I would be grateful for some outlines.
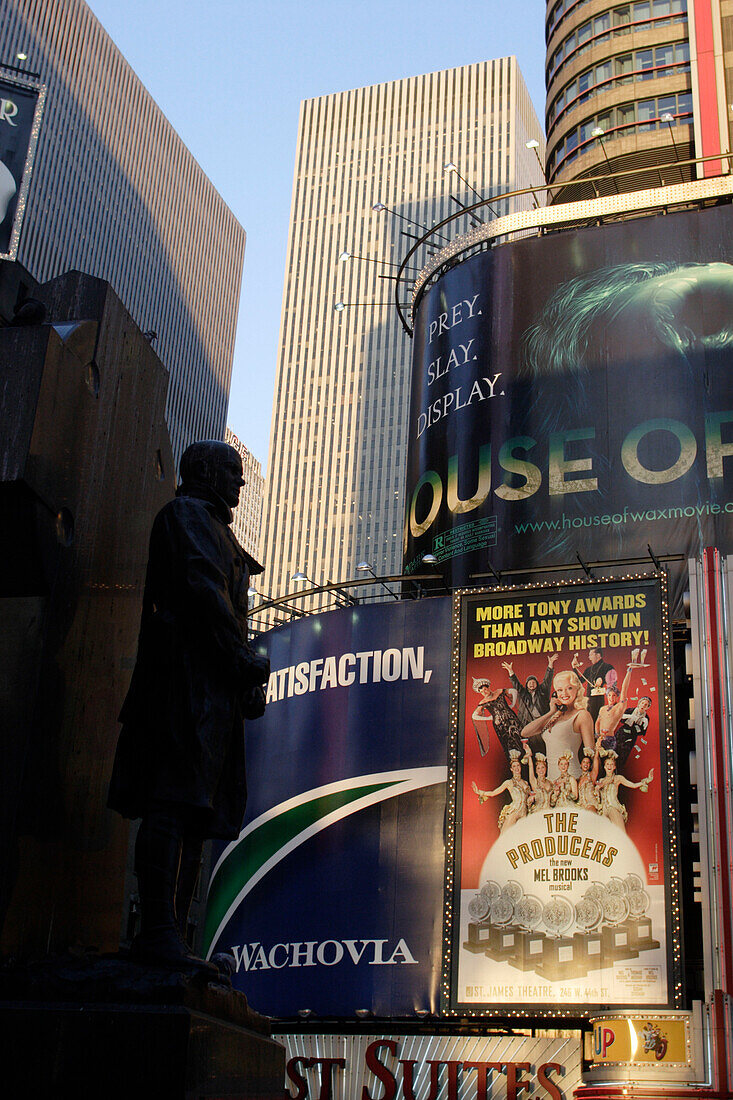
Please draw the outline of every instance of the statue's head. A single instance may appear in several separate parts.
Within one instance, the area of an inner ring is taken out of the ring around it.
[[[240,489],[244,482],[242,461],[238,452],[228,444],[215,440],[206,440],[193,443],[184,451],[180,463],[180,476],[183,488],[203,485],[214,490],[230,508],[235,508],[239,502]]]

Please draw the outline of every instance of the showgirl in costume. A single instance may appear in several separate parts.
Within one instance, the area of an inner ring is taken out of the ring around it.
[[[474,781],[472,788],[477,795],[481,804],[488,798],[497,796],[505,791],[509,793],[512,801],[503,807],[499,815],[498,823],[500,834],[528,814],[528,802],[531,792],[531,787],[521,776],[520,753],[516,750],[510,750],[510,768],[512,776],[493,791],[486,791],[480,790]]]
[[[607,684],[606,689],[606,702],[600,709],[595,726],[596,738],[600,737],[604,748],[616,750],[616,730],[620,723],[627,705],[631,675],[634,665],[630,663],[627,667],[627,671],[622,683],[620,695],[616,684]]]
[[[558,765],[560,773],[554,784],[551,800],[551,806],[560,808],[569,807],[578,802],[578,783],[575,777],[569,774],[569,767],[573,755],[572,750],[567,750],[558,757]]]
[[[513,706],[516,700],[516,691],[498,688],[492,692],[490,681],[486,678],[473,678],[473,687],[481,696],[481,701],[475,709],[472,715],[482,757],[486,755],[489,746],[488,723],[492,721],[497,736],[508,759],[513,750],[520,756],[522,752],[521,724]],[[481,732],[477,723],[483,723],[484,737]]]
[[[637,739],[645,735],[649,725],[649,716],[648,712],[652,706],[652,699],[648,696],[641,696],[638,701],[635,708],[624,713],[620,727],[616,731],[616,743],[615,748],[618,754],[618,767],[623,767],[636,743]]]
[[[559,758],[566,753],[570,753],[568,769],[570,775],[576,779],[580,778],[581,772],[579,757],[581,746],[594,751],[593,722],[587,708],[583,686],[575,671],[569,670],[556,674],[553,684],[554,689],[549,712],[524,727],[521,735],[525,738],[535,738],[534,752],[539,747],[546,753],[548,767],[548,779],[554,782],[560,775]]]
[[[551,795],[553,791],[553,785],[547,778],[547,761],[544,753],[537,753],[534,758],[528,745],[525,759],[529,769],[529,781],[533,793],[530,798],[529,813],[541,812],[551,807]]]
[[[583,756],[581,760],[581,777],[578,781],[578,803],[579,807],[594,813],[600,813],[600,798],[596,786],[599,767],[599,748],[597,744],[595,753],[584,747]]]
[[[620,802],[618,789],[620,785],[635,789],[641,789],[643,793],[647,793],[649,785],[654,777],[652,768],[647,777],[637,783],[630,781],[616,772],[617,755],[615,751],[601,748],[600,752],[604,759],[605,777],[598,782],[597,788],[600,796],[601,808],[600,813],[625,831],[625,824],[628,819],[627,809]]]

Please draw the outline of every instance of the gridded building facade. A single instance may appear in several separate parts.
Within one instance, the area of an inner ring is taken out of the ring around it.
[[[259,561],[261,534],[264,478],[261,472],[261,464],[232,431],[227,426],[224,441],[236,449],[242,460],[245,485],[242,487],[239,504],[233,515],[232,531],[240,544],[255,560]]]
[[[19,52],[27,55],[23,68],[38,73],[48,90],[18,259],[41,282],[72,268],[109,280],[140,328],[157,334],[155,348],[171,375],[166,416],[176,457],[195,438],[222,438],[224,434],[245,242],[245,232],[83,0],[0,0],[0,63],[16,64]]]
[[[564,201],[671,183],[721,172],[721,161],[712,161],[698,167],[681,162],[730,150],[729,112],[723,61],[725,40],[731,37],[732,0],[632,0],[622,4],[601,0],[549,0],[546,19],[547,149],[547,179],[554,185],[553,201]],[[589,176],[607,174],[608,180],[581,182]],[[625,174],[611,180],[611,172]]]
[[[468,205],[477,198],[458,178],[446,173],[446,165],[453,161],[464,180],[486,197],[538,184],[541,176],[535,150],[525,147],[528,140],[543,142],[541,130],[515,59],[510,57],[308,100],[301,106],[268,472],[264,553],[267,588],[275,595],[287,591],[291,574],[300,569],[317,583],[354,577],[356,563],[365,558],[377,574],[401,572],[407,420],[411,348],[392,303],[393,285],[389,278],[412,242],[402,231],[418,235],[427,227],[458,208],[449,195]],[[508,213],[507,202],[495,204],[495,213]]]

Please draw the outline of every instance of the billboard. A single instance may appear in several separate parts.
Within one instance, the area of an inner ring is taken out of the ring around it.
[[[393,1100],[398,1094],[407,1100],[439,1096],[452,1100],[514,1100],[523,1094],[541,1100],[570,1100],[582,1082],[580,1033],[555,1039],[542,1036],[488,1035],[454,1035],[422,1033],[374,1034],[313,1033],[300,1030],[296,1033],[277,1033],[276,1038],[284,1043],[286,1050],[286,1100],[342,1100],[359,1097],[363,1100]]]
[[[733,210],[728,206],[564,232],[510,243],[476,255],[447,271],[423,296],[415,319],[403,566],[408,573],[419,568],[423,554],[434,553],[449,584],[457,586],[491,566],[497,570],[575,563],[578,552],[585,561],[609,561],[655,553],[694,556],[708,543],[731,550],[733,493]]]
[[[241,837],[217,852],[207,901],[206,952],[232,951],[238,965],[232,980],[264,1013],[287,1017],[307,1008],[320,1015],[339,1016],[366,1009],[383,1016],[438,1010],[443,902],[445,790],[449,728],[450,598],[359,606],[305,618],[264,634],[258,641],[272,662],[265,716],[247,724],[248,810]]]
[[[39,130],[45,90],[30,80],[0,77],[0,258],[15,259],[30,180],[33,158]]]
[[[454,890],[446,921],[445,998],[449,1011],[562,1010],[581,1015],[594,1006],[676,1006],[679,994],[679,941],[668,634],[663,578],[639,579],[458,594],[460,637],[454,656],[454,710],[457,715],[452,760],[452,824],[449,836],[448,875]]]

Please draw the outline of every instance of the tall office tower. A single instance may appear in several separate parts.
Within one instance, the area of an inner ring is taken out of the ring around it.
[[[733,2],[729,0],[633,0],[618,4],[607,0],[548,0],[546,21],[547,147],[547,179],[550,184],[567,184],[552,191],[554,203],[676,183],[688,179],[720,174],[726,163],[716,159],[694,166],[679,163],[731,150],[730,101],[733,96]],[[586,177],[609,172],[609,179],[588,183]],[[610,173],[627,173],[612,179]]]
[[[72,268],[109,280],[142,331],[156,332],[155,349],[171,374],[166,414],[175,456],[194,438],[223,438],[225,425],[246,233],[83,0],[0,0],[0,62],[37,73],[48,89],[18,259],[41,282]]]
[[[477,201],[474,189],[487,197],[538,183],[541,175],[535,150],[526,148],[527,140],[543,141],[541,130],[515,58],[509,57],[307,100],[301,106],[268,471],[264,553],[266,587],[276,595],[288,590],[290,576],[299,569],[317,583],[355,577],[355,564],[364,558],[379,575],[401,572],[406,436],[411,348],[394,308],[391,273],[422,230],[458,208],[450,195],[466,205]],[[509,201],[494,204],[495,213],[508,213]],[[529,207],[532,196],[523,196],[512,208]],[[414,257],[417,269],[425,260],[425,249]],[[452,161],[460,175],[445,169]],[[465,215],[458,229],[471,225]]]
[[[228,426],[225,433],[225,442],[236,449],[242,459],[244,483],[240,495],[240,502],[233,514],[232,530],[239,543],[254,559],[259,561],[261,538],[262,514],[264,487],[264,478],[261,471],[261,464]]]

